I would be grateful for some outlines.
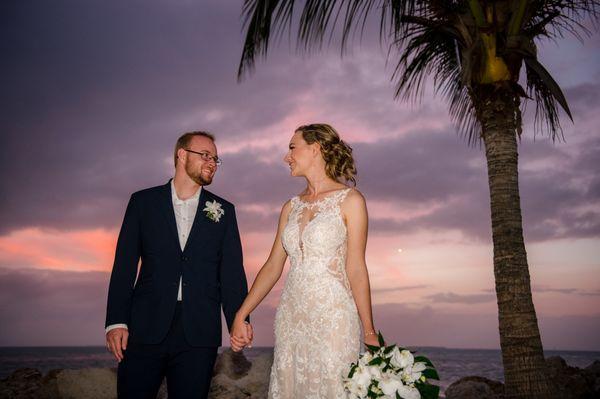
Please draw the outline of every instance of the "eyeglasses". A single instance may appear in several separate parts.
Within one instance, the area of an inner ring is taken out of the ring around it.
[[[204,151],[202,152],[197,152],[192,150],[186,149],[184,149],[185,151],[200,155],[202,159],[203,160],[208,162],[209,161],[213,161],[217,166],[221,166],[222,165],[222,161],[219,157],[211,155],[210,153]]]

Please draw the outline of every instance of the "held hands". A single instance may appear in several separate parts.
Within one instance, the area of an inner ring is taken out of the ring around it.
[[[109,351],[113,353],[118,362],[122,361],[124,357],[123,351],[126,350],[128,339],[128,330],[124,328],[116,328],[109,331],[106,335],[106,344]]]
[[[236,317],[233,324],[232,328],[230,332],[230,343],[231,347],[234,352],[239,352],[245,347],[252,348],[253,333],[253,329],[251,324],[240,318]]]

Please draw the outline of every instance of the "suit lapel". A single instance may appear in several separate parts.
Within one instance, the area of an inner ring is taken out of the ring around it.
[[[194,221],[191,228],[190,233],[185,245],[183,253],[185,252],[189,246],[190,242],[192,242],[194,238],[203,227],[205,227],[206,223],[210,222],[208,218],[203,210],[205,207],[205,202],[211,200],[210,195],[202,186],[201,190],[198,203],[198,207],[195,216]]]
[[[181,251],[181,247],[179,242],[179,238],[175,216],[173,205],[171,187],[170,179],[167,184],[163,186],[162,196],[161,203],[162,212],[166,219],[172,237],[177,248]]]

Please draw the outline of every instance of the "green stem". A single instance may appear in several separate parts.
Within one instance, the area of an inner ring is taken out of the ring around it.
[[[476,23],[477,27],[483,27],[487,25],[481,6],[478,0],[469,0],[469,6]]]
[[[528,1],[526,0],[520,0],[518,7],[515,13],[513,14],[509,23],[508,35],[513,36],[518,34],[521,27],[523,18],[524,16]]]

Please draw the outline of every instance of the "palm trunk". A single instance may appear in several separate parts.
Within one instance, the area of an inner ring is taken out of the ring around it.
[[[473,91],[473,100],[477,110],[477,116],[481,124],[486,153],[490,193],[492,229],[494,252],[494,271],[498,309],[500,340],[504,370],[505,384],[505,398],[529,398],[544,399],[553,398],[556,391],[547,375],[544,355],[531,293],[530,278],[523,236],[518,179],[518,151],[516,137],[521,125],[519,96],[509,82],[503,82],[493,85],[483,85]]]

